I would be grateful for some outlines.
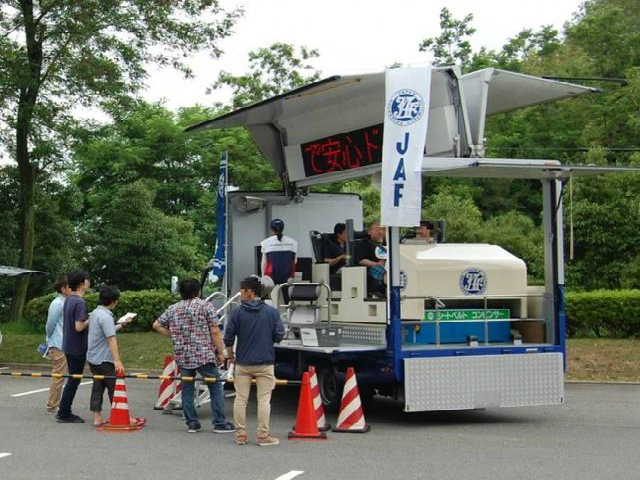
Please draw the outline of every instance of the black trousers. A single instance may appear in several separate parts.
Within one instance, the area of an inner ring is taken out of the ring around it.
[[[108,379],[100,380],[94,379],[90,399],[90,411],[94,412],[98,412],[102,411],[102,406],[105,387],[107,390],[110,402],[112,403],[114,394],[115,384],[115,379]],[[115,376],[115,365],[110,362],[103,362],[101,365],[88,364],[93,375],[100,375]]]
[[[63,392],[58,412],[58,417],[68,417],[72,414],[71,407],[81,380],[77,379],[69,378],[66,383]],[[68,374],[82,374],[83,372],[86,360],[86,354],[78,355],[66,354],[68,369]]]

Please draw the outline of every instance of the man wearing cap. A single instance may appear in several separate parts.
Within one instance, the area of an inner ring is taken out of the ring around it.
[[[275,385],[274,365],[275,361],[275,352],[273,344],[281,341],[284,335],[284,328],[277,309],[264,303],[260,298],[260,283],[255,277],[247,277],[241,283],[240,290],[242,303],[240,308],[233,311],[229,321],[225,328],[224,341],[230,361],[235,362],[234,381],[236,396],[233,409],[236,428],[235,444],[242,445],[247,444],[246,417],[246,409],[252,380],[255,379],[257,388],[257,445],[262,446],[278,445],[279,440],[271,435],[269,429],[271,393]],[[237,343],[235,355],[232,347],[237,338]]]

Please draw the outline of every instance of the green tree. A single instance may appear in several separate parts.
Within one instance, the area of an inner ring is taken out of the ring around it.
[[[157,187],[153,205],[167,215],[180,217],[191,221],[200,240],[200,250],[204,254],[213,250],[215,231],[215,204],[220,156],[223,151],[227,151],[230,159],[229,174],[230,183],[244,190],[277,188],[280,184],[272,169],[261,156],[247,131],[241,128],[209,131],[204,135],[183,132],[186,127],[216,116],[221,111],[200,106],[180,109],[177,113],[171,112],[162,105],[137,102],[129,111],[110,123],[84,132],[84,141],[75,148],[74,159],[77,173],[73,177],[80,190],[85,193],[85,206],[90,216],[92,209],[108,201],[120,186],[139,180],[153,181]]]
[[[446,66],[459,65],[464,71],[471,61],[472,48],[468,38],[477,31],[470,25],[473,20],[473,14],[469,14],[460,20],[454,18],[448,8],[444,7],[440,13],[440,26],[441,32],[439,36],[427,38],[420,43],[419,48],[421,52],[429,51],[433,54],[435,66]]]
[[[227,36],[240,12],[225,13],[216,0],[187,0],[155,2],[136,0],[6,0],[0,9],[0,132],[4,145],[9,145],[17,163],[20,177],[20,247],[19,266],[32,267],[35,239],[35,197],[40,174],[51,164],[64,159],[74,131],[73,107],[110,107],[112,111],[126,106],[131,98],[144,85],[147,65],[156,64],[175,67],[189,76],[190,70],[185,61],[188,55],[197,51],[208,51],[216,59],[221,52],[217,45],[219,40]],[[20,318],[24,307],[29,279],[25,277],[18,281],[10,318]]]
[[[40,270],[47,272],[48,276],[34,275],[29,286],[29,296],[36,296],[48,293],[51,281],[57,276],[67,272],[75,262],[78,246],[75,240],[75,222],[81,203],[81,195],[74,185],[61,182],[54,176],[43,174],[37,192],[36,199],[35,220],[38,225],[34,253],[34,265]],[[18,260],[20,247],[19,236],[19,174],[14,166],[0,167],[0,223],[3,227],[0,231],[0,265],[15,265]],[[4,279],[0,280],[0,319],[6,319],[16,279]]]
[[[275,43],[268,47],[249,52],[250,69],[247,73],[237,76],[225,71],[220,72],[218,79],[210,88],[215,89],[225,86],[232,89],[232,96],[231,107],[235,109],[252,104],[294,89],[315,81],[320,78],[320,73],[308,62],[319,56],[318,50],[302,46],[296,52],[296,47],[290,44],[280,43]]]
[[[167,288],[172,274],[182,277],[195,275],[205,262],[204,257],[198,255],[198,241],[193,232],[192,222],[166,215],[154,206],[155,189],[152,183],[140,180],[135,182],[121,186],[107,202],[95,207],[84,227],[83,243],[86,249],[87,265],[95,278],[96,283],[107,283],[117,285],[120,289],[136,290],[152,288]]]

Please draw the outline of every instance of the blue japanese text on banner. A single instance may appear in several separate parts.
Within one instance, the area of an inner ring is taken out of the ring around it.
[[[386,226],[418,226],[421,218],[422,191],[422,162],[428,124],[431,77],[431,68],[396,68],[385,71],[385,104],[381,190],[381,223]]]

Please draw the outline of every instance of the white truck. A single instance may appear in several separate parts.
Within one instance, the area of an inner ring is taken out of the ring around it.
[[[545,269],[545,286],[528,286],[525,262],[498,246],[401,241],[399,228],[386,229],[388,288],[386,297],[374,296],[368,291],[366,268],[350,262],[333,276],[317,248],[336,223],[350,220],[348,251],[356,250],[363,224],[362,201],[358,195],[309,193],[310,186],[381,174],[385,73],[332,77],[187,128],[191,131],[245,126],[284,183],[282,192],[230,192],[227,197],[227,274],[225,295],[238,291],[240,280],[249,274],[260,274],[259,242],[268,235],[271,218],[284,219],[286,235],[298,239],[298,279],[274,289],[271,296],[292,331],[290,337],[276,346],[276,373],[280,378],[299,379],[311,364],[317,368],[323,404],[332,410],[338,407],[346,368],[355,367],[362,396],[388,395],[403,401],[405,412],[560,404],[564,399],[565,336],[562,198],[564,182],[573,176],[598,174],[626,169],[564,166],[554,160],[484,159],[484,120],[490,115],[593,92],[590,88],[490,68],[462,76],[456,67],[433,69],[426,147],[422,165],[423,175],[478,178],[519,178],[542,183]],[[289,303],[283,304],[282,288],[290,288]]]

